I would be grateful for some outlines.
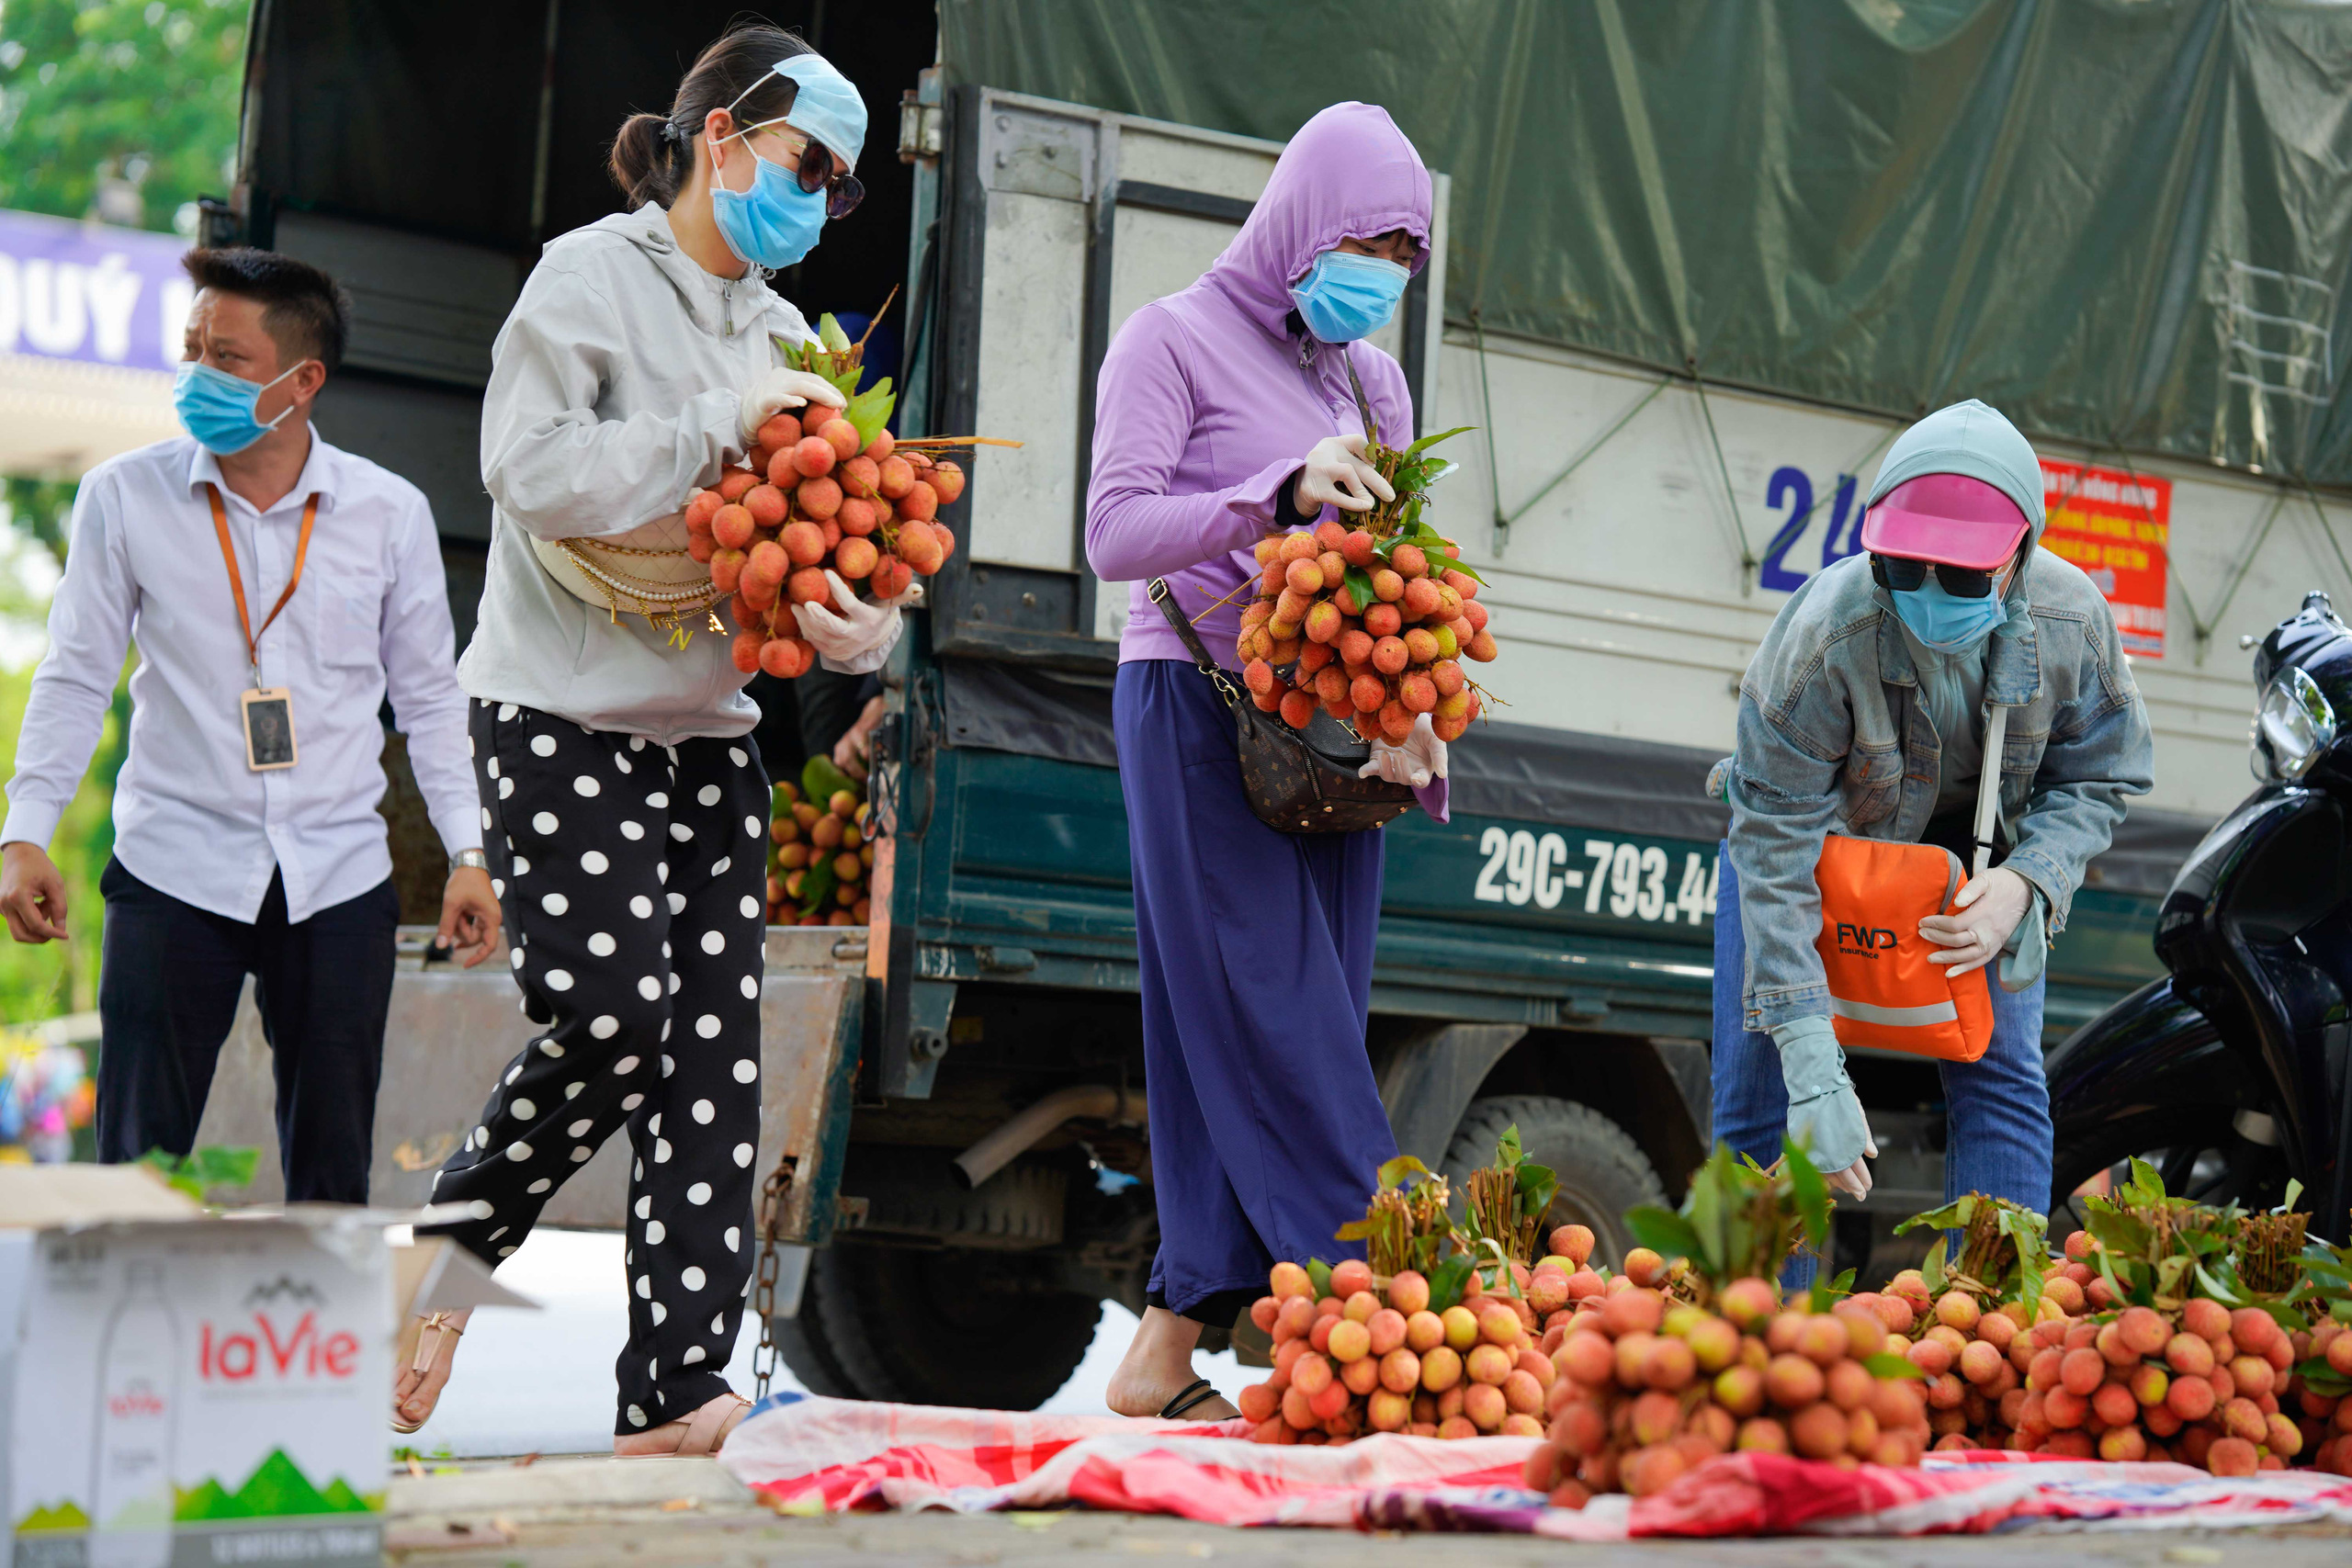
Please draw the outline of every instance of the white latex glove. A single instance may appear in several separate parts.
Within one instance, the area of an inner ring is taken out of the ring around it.
[[[792,609],[803,637],[816,649],[826,669],[842,673],[865,674],[881,668],[901,633],[901,615],[895,604],[878,604],[860,601],[849,584],[830,568],[824,573],[840,613],[819,603],[793,604]]]
[[[1379,777],[1387,782],[1420,789],[1435,779],[1447,778],[1448,745],[1434,735],[1431,716],[1425,713],[1417,716],[1412,728],[1404,742],[1393,744],[1377,737],[1370,741],[1370,760],[1359,771],[1359,778]]]
[[[741,393],[740,429],[747,444],[755,438],[761,426],[776,413],[814,402],[838,409],[844,406],[844,397],[835,386],[814,373],[781,367],[771,367]]]
[[[1360,434],[1329,436],[1317,443],[1306,456],[1294,489],[1294,506],[1300,514],[1313,519],[1327,503],[1345,512],[1367,512],[1374,506],[1374,498],[1383,502],[1395,499],[1393,488],[1365,457],[1366,438]]]
[[[1928,917],[1919,922],[1919,935],[1945,950],[1929,954],[1929,963],[1948,965],[1947,974],[1954,978],[1982,967],[1998,956],[2032,901],[2032,887],[2024,878],[2005,867],[1995,867],[1962,888],[1955,900],[1958,913]]]

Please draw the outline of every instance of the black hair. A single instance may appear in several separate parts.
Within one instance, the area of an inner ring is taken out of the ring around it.
[[[292,257],[248,246],[191,249],[182,258],[183,268],[197,287],[256,300],[264,306],[262,321],[287,367],[306,358],[318,360],[331,373],[339,367],[349,335],[352,306],[348,295],[327,272]]]
[[[650,200],[668,209],[694,167],[693,145],[710,112],[732,106],[738,126],[755,124],[786,116],[797,94],[796,83],[774,73],[773,67],[783,59],[814,52],[804,40],[766,22],[739,22],[703,51],[682,80],[667,115],[634,113],[619,127],[609,154],[608,172],[632,210]]]

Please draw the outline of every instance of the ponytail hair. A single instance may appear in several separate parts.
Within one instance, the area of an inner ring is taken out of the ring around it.
[[[694,146],[711,110],[733,107],[733,116],[739,128],[777,118],[788,114],[797,90],[794,83],[774,73],[773,67],[783,59],[813,52],[803,40],[767,23],[747,23],[732,28],[703,51],[682,80],[668,114],[634,113],[621,124],[609,152],[608,173],[632,210],[649,201],[669,209],[695,167]]]

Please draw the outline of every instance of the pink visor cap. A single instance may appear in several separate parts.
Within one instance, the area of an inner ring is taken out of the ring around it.
[[[1926,474],[1897,485],[1867,512],[1860,533],[1860,547],[1869,553],[1984,570],[1998,569],[2014,557],[2030,525],[2017,503],[1999,489],[1984,480],[1959,474]]]

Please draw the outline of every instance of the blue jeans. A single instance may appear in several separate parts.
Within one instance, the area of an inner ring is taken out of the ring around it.
[[[1947,1117],[1945,1200],[1981,1191],[2043,1212],[2051,1197],[2053,1136],[2041,1044],[2045,983],[2039,979],[2023,992],[2008,993],[1996,980],[1989,986],[1995,1025],[1985,1055],[1973,1063],[1939,1062]],[[1779,1054],[1770,1034],[1745,1030],[1742,1001],[1747,950],[1739,907],[1737,880],[1728,853],[1719,853],[1720,877],[1715,919],[1712,1080],[1713,1137],[1766,1166],[1779,1156],[1788,1108]],[[1810,1284],[1815,1260],[1800,1255],[1782,1278],[1789,1289]]]

